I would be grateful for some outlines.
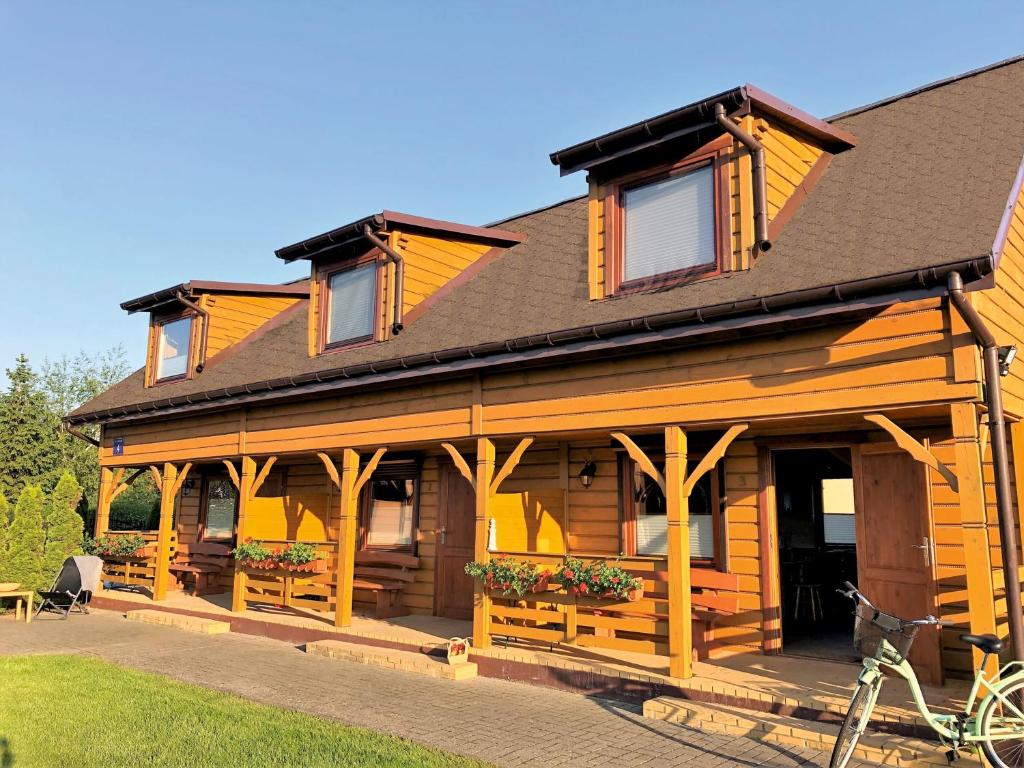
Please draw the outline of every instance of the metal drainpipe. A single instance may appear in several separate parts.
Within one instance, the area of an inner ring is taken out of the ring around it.
[[[404,270],[404,259],[384,241],[380,239],[368,225],[364,225],[363,233],[370,242],[381,250],[396,267],[393,312],[394,317],[391,331],[396,335],[404,329],[403,316]]]
[[[63,428],[68,434],[92,445],[95,447],[100,447],[100,442],[96,439],[91,437],[72,427],[66,423],[64,423]]]
[[[772,246],[768,234],[768,223],[766,177],[765,152],[763,145],[753,136],[744,131],[727,116],[725,108],[720,102],[713,105],[716,122],[750,151],[752,158],[752,169],[756,247],[761,252],[768,252]]]
[[[180,302],[197,313],[202,319],[202,330],[199,348],[198,359],[195,369],[195,373],[201,373],[205,367],[207,347],[208,312],[195,303],[185,297],[183,293],[179,292],[176,297]]]
[[[1019,578],[1019,563],[1007,449],[1005,421],[1001,390],[1000,351],[998,342],[980,315],[964,294],[963,280],[959,273],[951,272],[947,279],[949,296],[968,326],[983,352],[985,395],[989,415],[990,437],[996,484],[996,495],[1011,646],[1015,660],[1024,660],[1024,625]]]

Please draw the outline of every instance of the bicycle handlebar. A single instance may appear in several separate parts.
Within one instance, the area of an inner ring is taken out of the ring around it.
[[[837,589],[836,591],[846,597],[864,605],[869,608],[876,611],[879,610],[851,583],[847,581],[842,583],[846,589]],[[944,622],[931,615],[929,615],[921,619],[913,620],[900,620],[905,626],[926,626],[930,625],[949,626],[953,625],[949,622]]]

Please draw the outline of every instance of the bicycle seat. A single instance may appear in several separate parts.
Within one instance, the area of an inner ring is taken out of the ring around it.
[[[962,634],[959,639],[964,642],[974,646],[986,653],[999,653],[1003,647],[1003,643],[997,636],[990,634],[977,635],[969,634]]]

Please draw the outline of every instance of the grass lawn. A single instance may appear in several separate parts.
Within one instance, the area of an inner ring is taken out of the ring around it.
[[[310,768],[321,766],[448,766],[460,768],[484,764],[413,744],[406,740],[270,706],[256,704],[234,696],[119,667],[102,661],[74,656],[0,656],[0,768],[40,768],[68,766],[79,768],[106,768],[164,766],[191,768]]]

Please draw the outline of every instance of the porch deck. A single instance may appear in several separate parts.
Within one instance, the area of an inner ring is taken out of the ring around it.
[[[598,696],[638,701],[665,695],[818,721],[835,721],[843,716],[859,669],[855,664],[793,656],[742,654],[693,664],[694,677],[685,680],[671,677],[667,657],[617,651],[511,642],[507,645],[497,636],[491,648],[472,651],[482,675],[548,686]],[[148,608],[231,621],[233,631],[265,635],[297,644],[332,637],[354,642],[439,654],[446,639],[471,635],[471,622],[430,616],[415,615],[379,620],[355,613],[350,627],[335,628],[332,615],[256,605],[240,613],[230,612],[230,594],[197,597],[181,592],[170,593],[165,601],[155,603],[145,594],[124,590],[105,590],[94,599],[96,607],[122,611]],[[913,736],[923,724],[905,686],[895,680],[883,688],[873,719],[898,732]],[[939,711],[961,706],[970,688],[967,681],[949,679],[944,687],[922,686],[927,700]]]

